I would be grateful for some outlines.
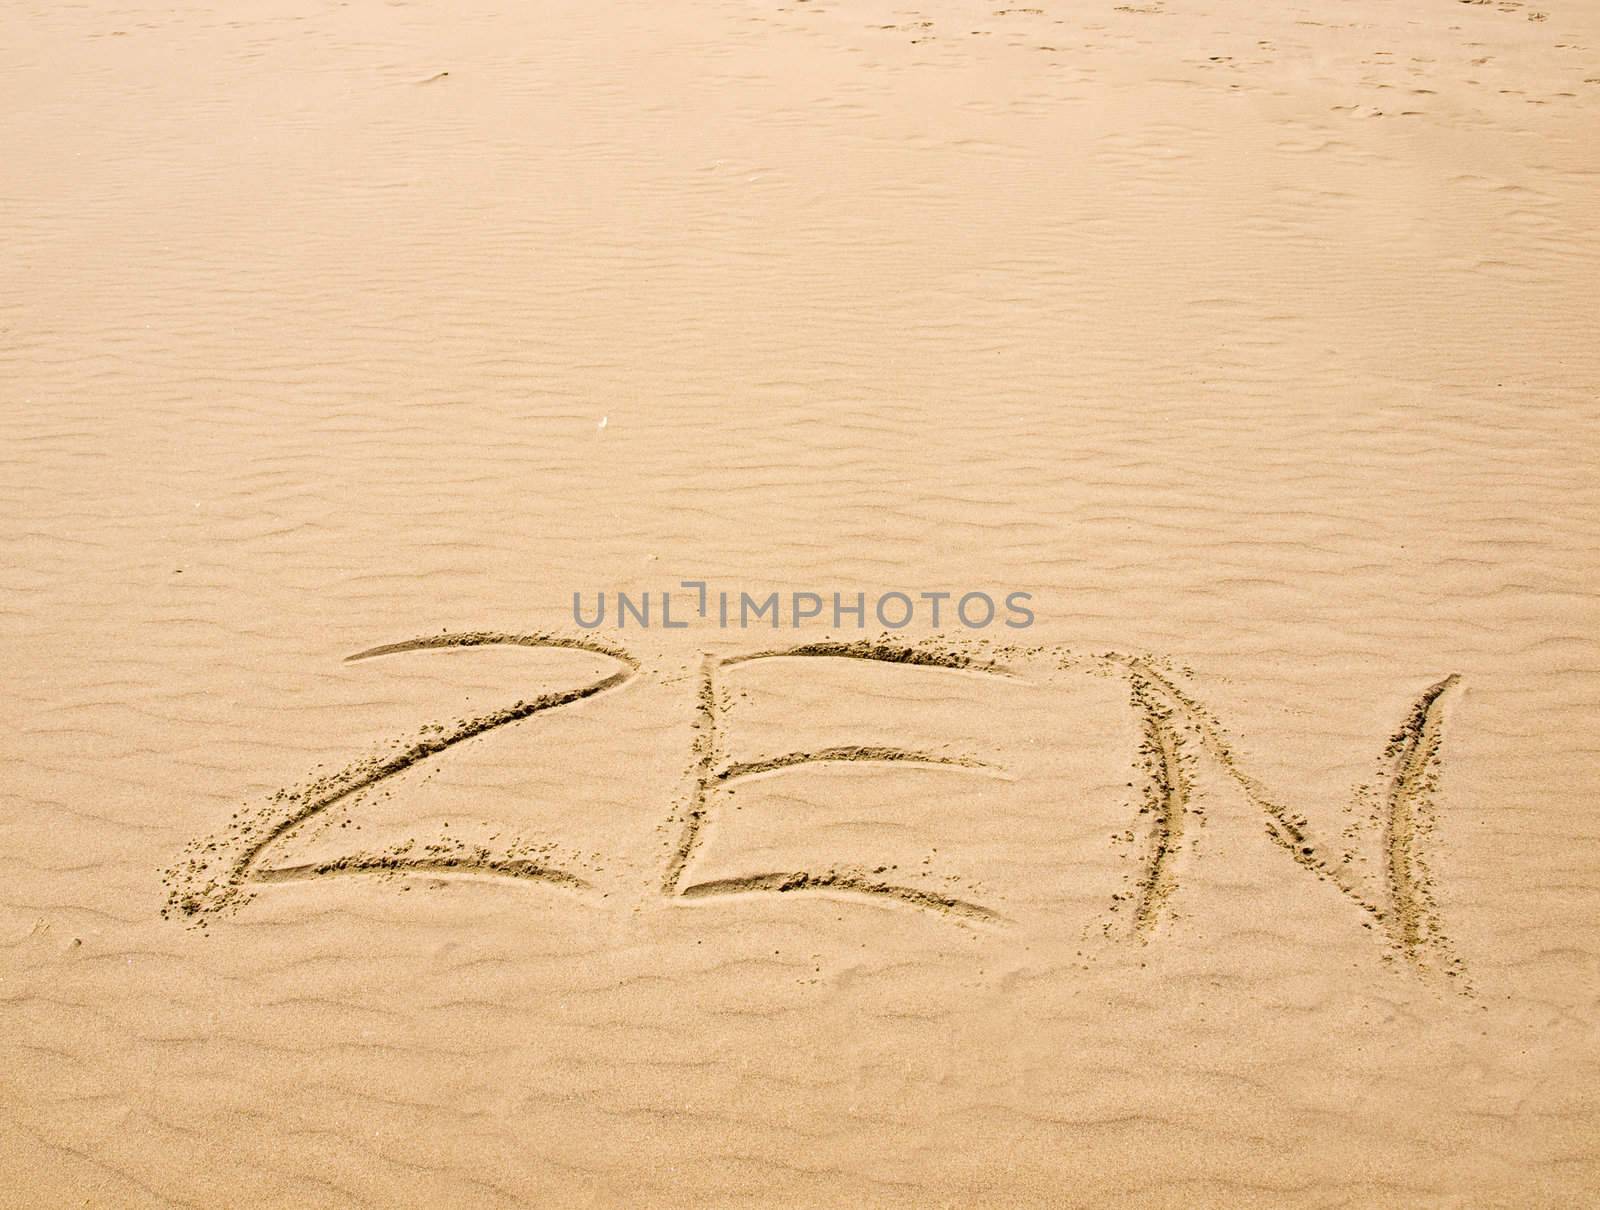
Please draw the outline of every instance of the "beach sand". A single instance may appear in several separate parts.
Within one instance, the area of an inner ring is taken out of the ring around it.
[[[0,12],[0,667],[0,1206],[1576,1206],[1600,1199],[1600,599],[1600,204],[1600,6],[1584,2],[1146,0],[1008,7],[853,0],[513,6],[273,2],[151,8],[134,1]],[[964,593],[1027,593],[1032,626],[965,627],[951,609]],[[717,625],[719,592],[779,597],[783,624]],[[918,607],[907,627],[881,625],[872,604],[900,591]],[[655,598],[652,625],[615,615],[616,593]],[[575,623],[573,594],[614,611],[592,630]],[[823,597],[824,614],[793,626],[793,593]]]

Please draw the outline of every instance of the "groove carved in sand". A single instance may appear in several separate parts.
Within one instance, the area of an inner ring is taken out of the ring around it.
[[[965,899],[886,881],[883,868],[871,871],[834,866],[816,870],[768,871],[736,877],[687,882],[685,873],[701,845],[709,811],[709,798],[718,786],[747,777],[821,763],[903,763],[934,768],[983,771],[994,767],[973,757],[921,752],[889,746],[846,746],[796,752],[719,766],[717,675],[719,668],[773,658],[811,659],[828,658],[858,659],[889,664],[975,671],[992,675],[1010,675],[995,663],[979,661],[964,652],[877,641],[811,643],[719,659],[708,656],[702,662],[697,700],[692,787],[681,836],[670,856],[662,890],[667,896],[693,900],[762,892],[785,894],[803,892],[852,895],[920,908],[965,921],[997,922],[1005,919],[997,910]]]
[[[1389,766],[1383,816],[1385,872],[1390,905],[1386,917],[1391,938],[1413,962],[1422,948],[1442,937],[1431,889],[1432,881],[1419,840],[1432,826],[1431,788],[1438,762],[1441,741],[1440,704],[1444,695],[1460,678],[1451,674],[1424,692],[1385,750],[1385,759]]]
[[[251,886],[354,874],[478,875],[580,889],[589,885],[571,872],[547,866],[514,852],[495,859],[484,850],[433,845],[420,856],[411,856],[408,847],[382,854],[355,854],[333,862],[284,867],[271,867],[264,860],[273,846],[332,807],[445,752],[464,741],[617,688],[633,676],[639,665],[631,655],[605,643],[559,635],[470,632],[425,637],[368,649],[346,658],[349,663],[412,651],[458,649],[492,645],[584,650],[621,663],[620,670],[584,685],[543,695],[447,725],[424,729],[430,733],[392,754],[357,762],[297,790],[280,791],[266,811],[239,821],[222,837],[196,843],[189,858],[168,872],[169,896],[164,913],[194,918],[237,907],[249,898]]]
[[[1121,668],[1131,681],[1135,703],[1145,711],[1147,751],[1153,748],[1153,810],[1158,817],[1151,862],[1142,881],[1136,929],[1146,932],[1177,883],[1169,869],[1174,849],[1171,827],[1158,820],[1181,820],[1182,804],[1188,793],[1182,762],[1185,731],[1198,738],[1201,747],[1266,817],[1268,837],[1300,866],[1329,883],[1383,929],[1397,951],[1414,967],[1462,972],[1438,917],[1433,880],[1421,843],[1433,826],[1432,794],[1440,759],[1443,699],[1461,679],[1454,673],[1433,684],[1418,698],[1380,756],[1380,779],[1385,789],[1381,810],[1384,877],[1380,887],[1366,887],[1344,862],[1329,859],[1329,846],[1317,840],[1307,817],[1287,806],[1242,766],[1222,727],[1204,706],[1146,658],[1112,654],[1101,658],[1110,666]],[[1163,812],[1159,805],[1177,802],[1177,809]],[[1182,731],[1172,725],[1177,718],[1186,724]]]
[[[1183,838],[1189,788],[1178,735],[1173,725],[1174,711],[1155,696],[1148,680],[1131,673],[1133,705],[1139,710],[1142,735],[1141,754],[1146,764],[1145,802],[1139,810],[1150,817],[1147,864],[1139,883],[1133,928],[1141,934],[1151,931],[1163,906],[1177,886],[1174,864]]]

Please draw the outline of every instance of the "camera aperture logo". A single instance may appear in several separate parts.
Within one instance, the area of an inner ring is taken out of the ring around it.
[[[887,591],[870,597],[866,592],[774,591],[762,595],[734,589],[713,589],[706,580],[683,580],[678,587],[692,594],[675,598],[672,591],[614,592],[598,591],[589,602],[582,590],[572,593],[573,623],[587,631],[610,624],[620,629],[687,629],[694,626],[731,630],[800,628],[810,622],[840,628],[899,630],[920,622],[935,629],[955,627],[979,631],[997,625],[1018,631],[1034,625],[1033,594],[1026,591]]]

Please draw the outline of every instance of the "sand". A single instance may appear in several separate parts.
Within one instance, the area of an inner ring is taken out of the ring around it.
[[[1600,1199],[1600,829],[1595,796],[1600,715],[1600,322],[1600,6],[1586,2],[1148,0],[1005,7],[850,0],[507,6],[245,1],[231,6],[15,5],[0,14],[0,668],[0,1204],[8,1206],[1574,1206]],[[719,592],[828,603],[800,624],[717,625]],[[1028,593],[1033,625],[966,627],[950,610],[965,593]],[[907,627],[880,626],[871,604],[900,591],[919,607]],[[866,625],[831,616],[833,594],[867,601]],[[652,626],[614,609],[652,594]],[[919,593],[953,593],[935,626]]]

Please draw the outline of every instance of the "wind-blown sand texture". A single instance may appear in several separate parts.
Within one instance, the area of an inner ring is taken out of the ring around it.
[[[1054,3],[1020,7],[812,0],[637,4],[23,4],[0,10],[0,659],[0,1206],[1576,1206],[1600,1200],[1600,763],[1600,322],[1600,6],[1586,0]],[[740,592],[1032,591],[1034,627],[782,628],[575,626],[571,594],[665,591],[685,578]]]

